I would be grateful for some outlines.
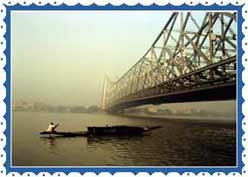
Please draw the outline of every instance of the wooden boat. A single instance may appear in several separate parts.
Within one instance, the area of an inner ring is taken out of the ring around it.
[[[69,132],[56,132],[58,131],[51,132],[47,132],[45,131],[40,133],[41,135],[58,136],[67,137],[92,136],[104,136],[108,135],[115,136],[119,136],[123,135],[130,136],[134,136],[141,135],[145,133],[156,129],[161,128],[161,126],[147,127],[143,127],[125,126],[107,126],[105,127],[87,127],[87,131]]]
[[[57,136],[68,137],[75,137],[84,136],[88,136],[88,132],[86,131],[70,132],[59,132],[55,131],[51,133],[52,132],[48,132],[44,131],[39,134],[41,135]]]

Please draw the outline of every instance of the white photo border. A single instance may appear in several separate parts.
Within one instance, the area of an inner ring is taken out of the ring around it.
[[[96,176],[96,174],[103,176],[133,176],[136,174],[140,176],[200,176],[247,176],[248,174],[248,110],[248,0],[206,0],[202,1],[198,0],[146,0],[142,1],[134,0],[70,0],[1,0],[0,3],[0,176],[40,176],[44,177],[55,176]],[[180,10],[203,10],[207,11],[216,10],[236,10],[238,17],[238,26],[237,30],[238,38],[238,49],[237,62],[238,66],[237,79],[238,80],[237,87],[237,132],[237,167],[226,168],[220,167],[213,167],[209,168],[205,167],[148,167],[77,167],[41,167],[43,168],[35,167],[13,168],[10,163],[10,157],[11,107],[11,51],[10,47],[11,37],[10,29],[11,11],[16,10]],[[116,172],[132,172],[130,173],[118,173]]]

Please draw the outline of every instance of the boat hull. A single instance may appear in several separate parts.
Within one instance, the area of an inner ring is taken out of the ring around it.
[[[88,136],[88,132],[87,131],[73,132],[55,132],[57,131],[53,132],[49,132],[43,131],[45,132],[41,132],[40,135],[56,136],[69,137],[76,137],[83,136],[81,137],[85,136]]]

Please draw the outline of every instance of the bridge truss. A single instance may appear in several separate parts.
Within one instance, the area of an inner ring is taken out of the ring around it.
[[[235,99],[236,97],[236,24],[237,18],[235,12],[203,12],[199,15],[200,12],[173,12],[169,18],[164,27],[143,57],[124,74],[121,78],[116,81],[112,81],[107,77],[105,83],[102,103],[104,109],[111,112],[121,110],[130,107],[146,104],[154,104],[180,102]]]

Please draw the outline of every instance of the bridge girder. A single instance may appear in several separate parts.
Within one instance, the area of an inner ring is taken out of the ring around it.
[[[154,104],[162,102],[166,103],[173,102],[202,101],[198,94],[203,90],[210,95],[204,100],[235,99],[236,97],[236,12],[207,12],[201,19],[194,17],[194,13],[188,12],[173,12],[169,19],[160,33],[144,56],[118,80],[114,82],[107,79],[104,91],[103,106],[107,111],[123,109],[128,107],[151,103]],[[229,94],[220,93],[214,97],[210,98],[213,90],[219,92],[220,88],[230,90]],[[178,94],[183,93],[187,95],[191,93],[193,99],[189,99]],[[192,95],[198,95],[198,99]],[[176,29],[177,25],[181,28]],[[168,95],[175,95],[173,97]]]

